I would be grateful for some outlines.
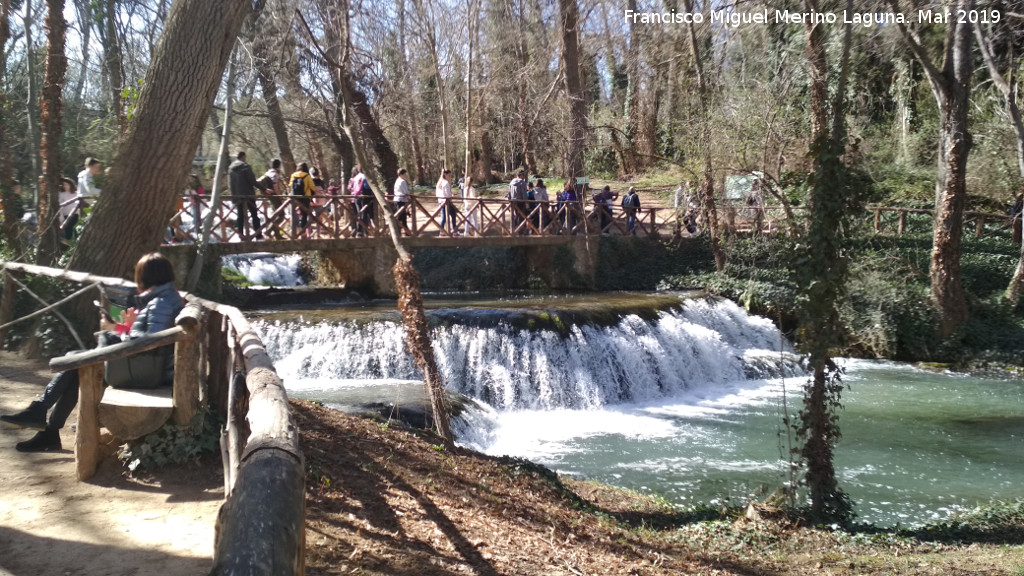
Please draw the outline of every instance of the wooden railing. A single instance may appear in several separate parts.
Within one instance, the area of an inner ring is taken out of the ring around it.
[[[629,229],[627,211],[616,205],[602,218],[599,209],[592,204],[570,203],[513,202],[503,199],[481,199],[453,198],[454,214],[444,215],[444,207],[434,197],[414,197],[396,212],[402,234],[411,237],[501,237],[603,234],[655,237],[663,235],[689,235],[681,221],[684,214],[672,208],[651,207],[638,209],[633,230]],[[266,240],[337,239],[386,236],[387,231],[375,200],[345,196],[322,196],[305,199],[289,196],[257,196],[245,198],[227,197],[215,210],[211,241],[219,243],[256,239],[249,212],[245,208],[242,230],[237,229],[239,203],[253,203],[261,223],[260,235]],[[732,232],[776,233],[788,227],[786,210],[778,205],[758,206],[724,203],[719,208],[719,217],[726,230]],[[868,206],[865,220],[877,233],[930,231],[932,210],[894,207]],[[196,228],[193,224],[197,215],[204,219],[210,210],[209,197],[199,197],[197,205],[187,198],[184,208],[174,215],[169,225],[167,243],[191,243],[196,241]],[[1002,231],[1010,227],[1010,217],[1003,214],[967,211],[963,225],[977,237]],[[790,209],[798,220],[806,213],[806,207],[796,206]]]
[[[80,379],[79,412],[76,436],[76,471],[81,480],[94,474],[98,457],[101,398],[119,390],[103,389],[103,364],[170,344],[175,344],[175,379],[171,396],[175,423],[189,424],[202,399],[227,417],[221,441],[225,481],[225,501],[217,520],[213,574],[296,575],[304,574],[304,471],[297,430],[290,411],[286,392],[260,339],[238,309],[184,293],[188,304],[174,327],[130,341],[52,359],[50,366],[55,370],[78,370]],[[132,288],[132,283],[119,279],[11,262],[0,262],[4,280],[0,306],[0,327],[13,325],[15,274],[38,275],[87,284],[89,288],[76,292],[76,297],[84,296],[98,285]],[[160,397],[159,388],[151,394]],[[150,391],[135,391],[145,396]]]
[[[600,213],[591,205],[584,206],[577,202],[567,203],[515,202],[499,199],[450,199],[455,213],[445,215],[445,207],[433,198],[415,196],[395,212],[403,235],[412,237],[463,236],[544,236],[605,233],[619,235],[630,234],[626,212],[617,205],[609,212],[602,228]],[[215,210],[211,235],[212,241],[220,243],[254,239],[256,235],[247,204],[255,205],[261,225],[260,235],[267,240],[332,239],[385,236],[387,232],[380,209],[374,200],[347,196],[321,196],[308,199],[290,196],[257,196],[253,197],[226,197]],[[205,218],[210,209],[209,197],[200,197],[197,205],[186,199],[184,208],[174,215],[169,224],[168,243],[190,243],[196,240],[195,217]],[[633,233],[638,236],[655,236],[671,231],[675,221],[675,210],[662,208],[642,208],[637,210]],[[241,231],[237,227],[240,203],[244,217]]]

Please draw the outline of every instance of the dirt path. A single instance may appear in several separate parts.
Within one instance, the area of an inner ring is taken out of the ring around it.
[[[0,576],[61,576],[78,575],[101,576],[168,576],[204,574],[211,566],[215,518],[223,495],[219,461],[210,461],[164,472],[146,483],[122,478],[120,463],[111,457],[103,461],[96,476],[86,483],[75,480],[74,457],[74,431],[68,425],[61,436],[65,449],[59,453],[25,454],[15,451],[14,444],[31,436],[29,431],[0,429]],[[10,353],[0,352],[0,414],[19,410],[40,393],[51,375],[44,364],[27,361]],[[77,421],[74,413],[68,423]]]

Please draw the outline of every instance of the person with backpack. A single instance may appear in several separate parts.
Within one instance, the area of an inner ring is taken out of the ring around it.
[[[286,194],[284,183],[284,178],[281,172],[281,160],[276,158],[271,161],[271,166],[263,175],[259,181],[265,188],[264,193],[272,207],[268,222],[266,226],[270,232],[278,239],[282,239],[281,224],[285,218],[284,213],[279,211],[283,201],[281,197]]]
[[[509,189],[509,194],[510,206],[512,217],[512,230],[513,234],[521,234],[520,227],[524,221],[527,213],[527,197],[528,189],[524,171],[519,171],[514,179],[510,182]]]
[[[246,212],[250,214],[255,239],[259,241],[263,238],[259,214],[255,199],[255,188],[265,193],[266,187],[257,180],[250,165],[246,163],[246,154],[243,150],[236,155],[236,160],[228,167],[229,177],[229,187],[234,200],[237,204],[237,213],[236,226],[239,234],[243,240],[249,240],[249,235],[245,232]]]
[[[441,215],[441,235],[458,236],[456,229],[456,210],[453,200],[451,182],[450,184],[451,172],[449,169],[444,169],[435,187],[435,193]]]
[[[595,194],[593,198],[595,205],[594,209],[598,216],[600,233],[609,233],[608,227],[610,226],[612,219],[611,213],[614,200],[618,198],[618,193],[611,191],[610,186],[605,185],[600,192]]]
[[[313,179],[309,172],[308,162],[301,162],[298,167],[297,171],[291,175],[289,187],[296,207],[293,213],[293,235],[306,233],[309,222],[309,216],[311,209],[311,200],[315,193],[316,189]]]
[[[351,175],[347,187],[347,191],[349,195],[353,211],[350,223],[350,227],[353,231],[353,237],[366,236],[366,229],[364,225],[363,215],[364,205],[363,199],[364,189],[367,185],[365,175],[361,172],[361,166],[357,165],[352,168]]]
[[[627,193],[622,200],[621,205],[626,215],[627,221],[627,227],[629,234],[636,236],[635,228],[637,223],[637,213],[641,206],[640,200],[635,187],[630,187]]]

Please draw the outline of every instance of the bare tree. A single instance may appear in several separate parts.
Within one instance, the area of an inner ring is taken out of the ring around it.
[[[424,384],[431,403],[435,427],[439,436],[450,442],[454,440],[451,428],[451,410],[445,395],[443,381],[434,356],[429,329],[420,292],[420,277],[413,265],[411,254],[404,244],[399,226],[391,207],[387,202],[381,180],[375,171],[366,169],[365,173],[374,195],[382,209],[391,239],[398,257],[392,270],[398,294],[398,304],[406,330],[406,345],[415,362],[424,371]],[[351,55],[351,30],[348,1],[344,0],[339,5],[325,9],[325,35],[329,48],[325,50],[318,42],[311,28],[301,13],[297,14],[316,50],[339,78],[337,84],[341,91],[341,123],[350,141],[357,160],[362,166],[370,166],[363,134],[357,124],[364,119],[356,110],[358,96],[352,92],[352,83],[348,78]],[[342,30],[340,39],[334,37],[338,30]]]
[[[10,247],[17,249],[18,245],[17,230],[17,215],[14,207],[17,201],[12,185],[13,173],[12,158],[9,141],[11,114],[8,107],[8,98],[0,86],[0,201],[4,206],[2,227],[4,239]],[[6,54],[10,31],[11,0],[0,0],[0,51]],[[0,60],[0,78],[6,77],[7,62],[5,58]]]
[[[567,177],[572,178],[584,175],[584,155],[585,141],[588,131],[588,124],[586,100],[581,80],[579,60],[580,51],[579,42],[579,16],[577,0],[558,0],[561,29],[565,88],[569,100],[570,118],[568,145],[566,156]]]
[[[1012,82],[1012,59],[1010,67],[1010,80],[1001,72],[986,34],[985,27],[980,24],[975,29],[979,48],[994,84],[1003,96],[1005,108],[1013,126],[1016,139],[1018,174],[1024,178],[1024,123],[1018,101],[1019,84]],[[1016,269],[1004,295],[1011,307],[1016,307],[1019,300],[1021,291],[1024,290],[1024,242],[1022,248]]]
[[[59,224],[57,219],[59,207],[59,194],[62,173],[61,146],[63,106],[62,95],[67,67],[67,59],[65,53],[65,41],[66,23],[63,15],[65,0],[47,0],[47,13],[45,25],[47,34],[47,51],[44,81],[42,89],[41,120],[41,144],[42,172],[38,182],[39,194],[37,209],[37,226],[38,240],[36,263],[47,267],[57,260],[59,247]]]
[[[105,186],[70,264],[71,268],[109,276],[126,276],[141,255],[157,247],[161,242],[183,179],[187,174],[212,102],[239,31],[252,6],[248,0],[225,0],[214,2],[203,0],[176,0],[172,6],[132,116],[122,138]]]
[[[722,272],[725,267],[725,253],[721,244],[720,233],[714,190],[714,171],[712,155],[711,126],[709,99],[709,92],[704,67],[704,59],[698,43],[694,23],[689,22],[687,29],[693,61],[702,118],[701,141],[704,152],[704,181],[701,187],[702,193],[702,208],[704,217],[708,230],[717,271]],[[694,9],[694,0],[684,0],[685,9],[692,13]]]
[[[963,214],[966,201],[966,177],[967,161],[972,145],[968,122],[973,67],[972,46],[972,25],[968,18],[951,18],[946,27],[941,68],[936,65],[916,34],[904,24],[897,25],[910,49],[925,71],[940,113],[933,247],[930,267],[931,299],[939,317],[941,336],[948,336],[968,319],[966,293],[963,286],[960,265],[963,228]],[[954,13],[970,13],[974,5],[974,0],[956,0]],[[889,0],[895,11],[899,9],[897,0]]]

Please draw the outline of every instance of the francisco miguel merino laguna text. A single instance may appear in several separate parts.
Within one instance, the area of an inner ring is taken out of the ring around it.
[[[746,24],[851,24],[866,27],[891,24],[904,24],[909,21],[902,12],[849,12],[845,10],[840,13],[811,11],[770,10],[766,9],[756,12],[737,12],[726,10],[710,11],[710,19],[701,12],[640,12],[626,9],[623,14],[626,23],[653,24],[700,24],[706,21],[736,27]],[[949,10],[917,10],[917,22],[938,24],[959,21],[990,23],[998,22],[1001,15],[998,10],[974,10],[968,11],[958,10],[955,14]]]

